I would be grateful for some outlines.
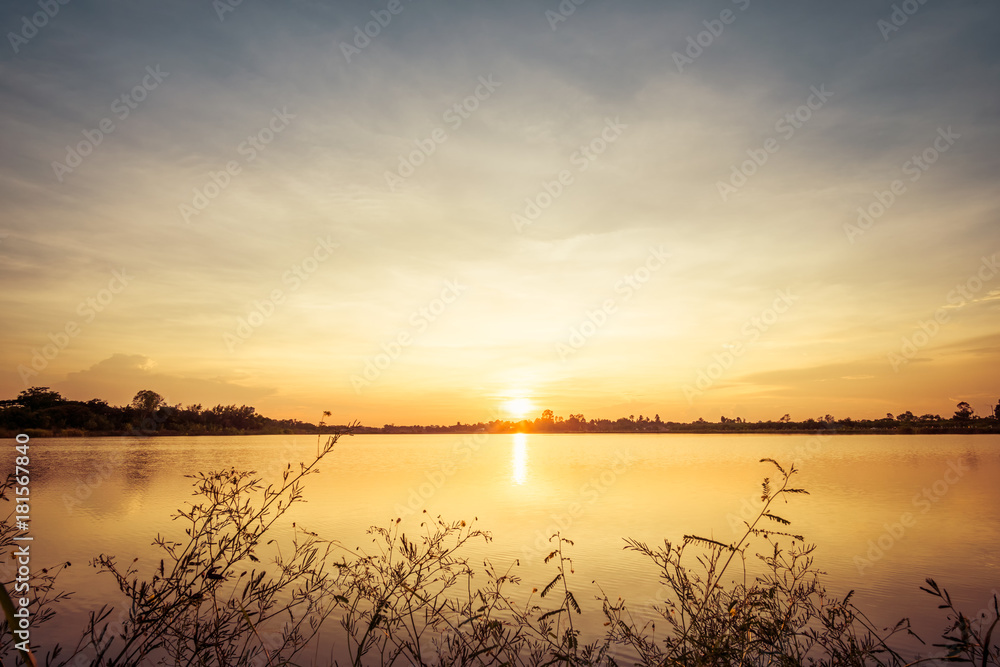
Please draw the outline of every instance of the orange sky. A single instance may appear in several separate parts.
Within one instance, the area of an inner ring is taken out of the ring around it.
[[[667,7],[584,4],[562,22],[536,4],[475,5],[408,4],[366,44],[357,34],[372,20],[368,3],[283,7],[245,3],[221,18],[201,4],[106,9],[69,6],[0,63],[4,147],[0,161],[3,345],[0,349],[0,390],[8,398],[30,385],[49,385],[70,398],[127,402],[140,389],[154,389],[173,403],[250,404],[266,415],[315,421],[323,410],[368,424],[473,421],[518,414],[659,415],[664,419],[869,417],[908,410],[949,415],[961,399],[985,414],[999,399],[1000,307],[996,92],[997,49],[988,32],[997,9],[968,2],[925,6],[896,32],[879,23],[892,11],[862,3],[779,10],[742,1]],[[731,19],[718,36],[706,32],[727,8]],[[4,9],[4,26],[20,25],[17,9]]]

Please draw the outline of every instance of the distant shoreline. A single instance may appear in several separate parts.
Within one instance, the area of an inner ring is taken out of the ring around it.
[[[453,424],[364,426],[357,422],[339,425],[326,423],[331,411],[324,411],[316,424],[293,419],[274,419],[258,414],[253,406],[219,405],[206,409],[200,404],[170,406],[162,396],[151,390],[140,390],[129,405],[115,406],[97,398],[84,402],[67,399],[46,387],[33,387],[23,391],[14,399],[0,400],[0,434],[9,439],[23,433],[30,438],[188,436],[311,435],[335,433],[404,435],[409,434],[566,434],[627,433],[682,434],[866,434],[870,435],[1000,433],[1000,402],[985,416],[978,416],[968,402],[959,402],[952,418],[930,413],[917,416],[910,411],[875,419],[835,418],[831,415],[795,421],[787,414],[778,419],[752,421],[739,417],[720,416],[717,422],[700,418],[690,422],[661,421],[660,415],[586,419],[583,414],[572,414],[564,418],[547,409],[536,419],[495,419],[464,424],[459,420]]]
[[[654,435],[826,435],[834,436],[867,435],[954,435],[958,434],[979,435],[1000,435],[1000,427],[994,426],[987,428],[951,428],[929,429],[914,428],[910,430],[892,429],[760,429],[749,430],[697,429],[648,431],[514,431],[495,432],[479,430],[417,431],[386,431],[373,427],[365,427],[350,434],[359,436],[372,435],[420,436],[439,435],[510,435],[514,434],[537,435],[621,435],[625,434]],[[21,432],[33,439],[60,439],[73,440],[87,438],[131,438],[142,439],[152,437],[227,437],[303,435],[329,436],[335,433],[336,429],[321,432],[313,431],[303,431],[287,433],[261,432],[239,432],[235,433],[201,432],[186,433],[173,431],[132,433],[128,432],[53,432],[40,429],[26,429],[22,431],[4,431],[0,437],[12,439]]]

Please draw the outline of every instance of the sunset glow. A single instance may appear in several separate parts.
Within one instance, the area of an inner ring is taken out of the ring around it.
[[[858,2],[794,8],[727,0],[711,7],[697,3],[575,4],[571,17],[536,3],[403,4],[385,27],[373,24],[372,3],[231,4],[221,16],[211,3],[68,6],[0,64],[6,92],[0,120],[6,144],[0,162],[3,345],[0,349],[0,390],[9,399],[28,386],[49,386],[71,399],[126,403],[141,389],[155,390],[173,404],[248,404],[267,416],[315,421],[329,408],[332,422],[436,424],[556,414],[614,418],[635,414],[685,421],[729,415],[752,419],[884,416],[887,412],[948,413],[963,399],[984,415],[997,400],[1000,299],[996,101],[993,3],[926,3],[903,27],[886,24],[890,6]],[[12,31],[30,8],[11,5],[2,18]],[[732,20],[717,37],[706,30],[724,9]]]
[[[521,433],[513,434],[512,465],[512,478],[515,484],[522,485],[526,482],[528,475],[528,435]]]
[[[530,399],[522,397],[510,399],[504,402],[503,407],[506,418],[515,419],[523,419],[536,414],[537,407]]]
[[[1000,608],[1000,218],[1000,1],[841,0],[837,2],[521,0],[172,0],[165,2],[14,0],[0,5],[0,202],[0,434],[8,441],[0,487],[0,556],[6,622],[0,664],[353,665],[496,665],[871,664],[902,667],[943,659],[1000,667],[1000,646],[987,614]]]

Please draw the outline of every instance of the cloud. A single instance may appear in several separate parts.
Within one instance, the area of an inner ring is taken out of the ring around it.
[[[880,358],[978,262],[983,246],[1000,247],[996,221],[1000,88],[987,86],[999,64],[996,4],[966,0],[925,5],[887,40],[875,25],[890,9],[859,0],[837,3],[584,3],[554,29],[544,13],[559,2],[408,2],[349,63],[341,49],[384,3],[242,2],[220,20],[211,3],[179,0],[167,6],[120,3],[68,4],[18,52],[1,55],[0,194],[6,209],[0,254],[1,306],[8,319],[0,360],[0,381],[70,319],[87,325],[47,371],[78,395],[124,402],[145,387],[185,402],[259,402],[310,420],[329,401],[357,405],[363,419],[425,422],[480,418],[509,380],[480,384],[512,363],[537,376],[534,388],[603,409],[622,387],[639,401],[660,401],[688,377],[669,374],[689,361],[708,358],[778,288],[804,294],[802,303],[747,356],[744,371],[771,369],[730,381],[732,394],[822,386],[849,402],[857,388],[886,384]],[[451,278],[470,283],[468,295],[408,348],[377,389],[399,400],[381,406],[352,394],[349,379]],[[669,263],[571,363],[561,364],[553,351],[653,245],[670,251]],[[852,244],[843,231],[937,134],[950,125],[962,137]],[[716,187],[776,134],[776,123],[801,107],[815,85],[834,93],[725,203]],[[91,323],[73,309],[124,266],[137,279]],[[993,330],[994,290],[948,325],[948,337],[972,339]],[[277,290],[284,298],[272,317],[233,353],[222,338]],[[725,9],[737,16],[682,73],[671,58]],[[116,126],[61,183],[51,167],[109,117]],[[287,275],[327,235],[339,246],[334,258],[293,291]],[[251,159],[239,147],[265,129],[275,108],[286,108],[295,118]],[[142,81],[150,66],[170,73],[123,118],[112,105]],[[456,126],[444,116],[490,75],[501,84]],[[628,126],[591,162],[574,161],[573,155],[600,138],[609,117]],[[541,216],[519,235],[510,219],[530,199],[547,202]],[[420,165],[394,192],[384,178],[415,151]],[[209,186],[219,191],[189,223],[177,209]],[[427,415],[420,397],[455,392],[462,400]],[[0,24],[19,27],[24,9],[9,3],[0,8]],[[428,155],[419,152],[437,128],[448,134]],[[552,196],[559,171],[570,170],[574,182]],[[159,364],[150,368],[145,357],[114,352],[143,349]],[[213,183],[234,159],[240,173]],[[929,396],[938,390],[930,380],[918,390]],[[783,369],[805,359],[811,369]]]
[[[992,333],[986,335],[971,337],[937,347],[935,351],[948,356],[979,356],[1000,357],[1000,334]]]
[[[735,378],[734,383],[746,386],[755,386],[759,388],[774,388],[791,389],[821,383],[831,383],[842,384],[864,379],[875,379],[884,378],[890,370],[888,365],[882,360],[860,360],[858,361],[826,364],[796,368],[783,368],[751,373]]]
[[[227,379],[203,379],[178,376],[158,370],[158,364],[152,359],[143,355],[117,353],[84,370],[69,373],[64,381],[55,383],[53,388],[68,398],[76,400],[87,400],[97,397],[116,405],[128,404],[139,390],[150,389],[160,394],[171,404],[182,402],[186,404],[201,403],[207,407],[217,404],[245,404],[254,405],[276,393],[276,389],[244,386]]]

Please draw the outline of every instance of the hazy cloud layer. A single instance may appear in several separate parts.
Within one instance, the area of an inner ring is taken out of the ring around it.
[[[820,411],[871,417],[902,410],[946,412],[957,395],[983,410],[998,397],[979,368],[996,357],[998,225],[998,10],[993,2],[924,3],[907,16],[889,2],[769,6],[755,0],[616,4],[589,0],[564,17],[557,2],[351,2],[110,4],[73,0],[35,29],[37,2],[6,3],[0,15],[7,42],[0,60],[0,194],[4,203],[0,250],[5,321],[0,384],[8,396],[31,384],[57,385],[73,398],[122,398],[148,387],[184,403],[252,402],[265,414],[313,419],[323,408],[371,423],[486,419],[500,397],[523,395],[563,413],[659,412],[663,418],[817,416]]]

